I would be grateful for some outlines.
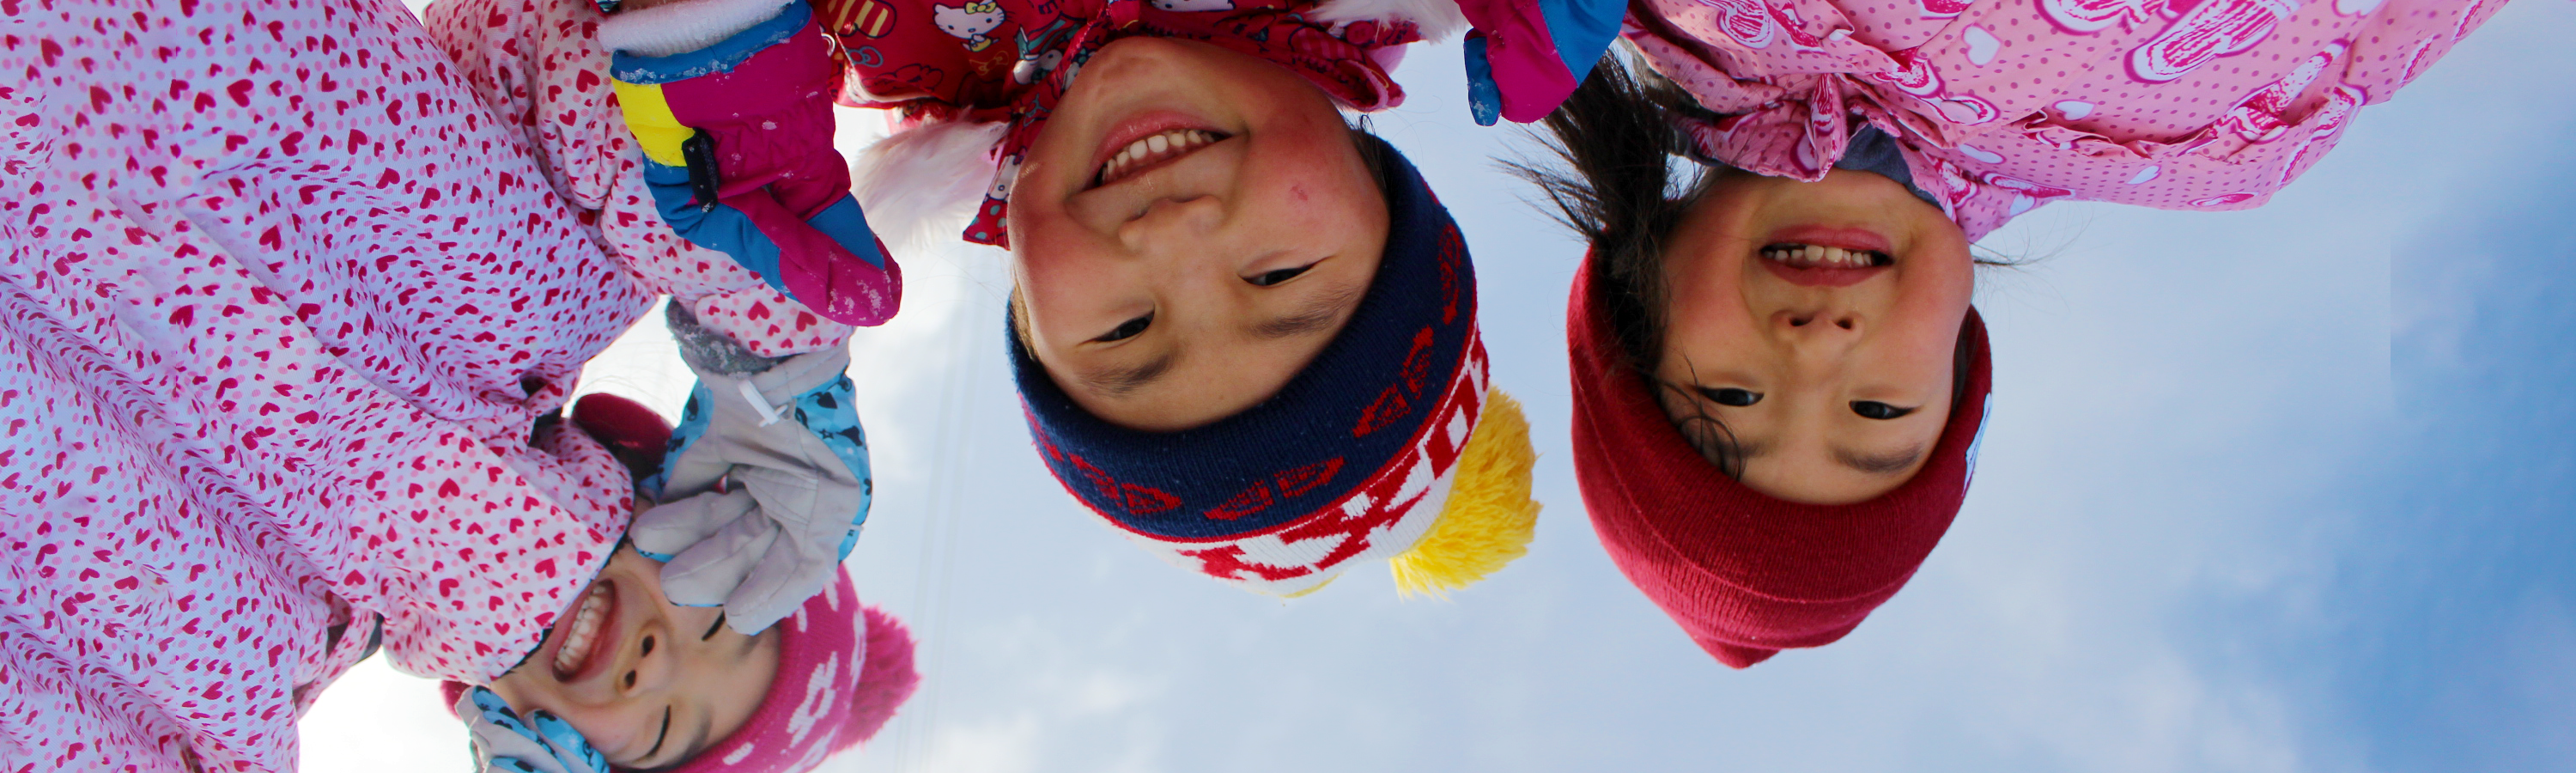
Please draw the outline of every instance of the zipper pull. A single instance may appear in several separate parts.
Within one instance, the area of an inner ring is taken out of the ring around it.
[[[703,129],[694,130],[693,135],[682,143],[682,149],[693,195],[703,212],[711,211],[717,205],[720,186],[720,177],[712,136]]]

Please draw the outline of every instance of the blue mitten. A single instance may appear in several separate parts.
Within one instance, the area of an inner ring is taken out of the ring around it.
[[[661,472],[642,483],[659,504],[638,515],[627,536],[642,553],[666,563],[661,573],[665,592],[672,604],[724,607],[728,626],[749,636],[788,616],[831,583],[859,536],[873,494],[867,448],[855,405],[846,349],[837,348],[781,358],[759,357],[719,334],[701,328],[683,306],[669,306],[669,324],[687,362],[700,379],[673,434]]]
[[[525,721],[491,690],[474,686],[460,696],[454,712],[467,723],[477,773],[612,773],[607,761],[567,722],[542,710],[535,712]]]

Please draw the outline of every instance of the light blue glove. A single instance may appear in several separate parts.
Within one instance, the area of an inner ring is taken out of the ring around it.
[[[607,761],[577,731],[561,719],[539,709],[524,721],[492,690],[474,686],[460,696],[454,712],[467,723],[477,773],[612,773]]]
[[[762,358],[715,332],[701,328],[683,306],[669,306],[669,323],[684,358],[700,379],[673,434],[660,473],[641,483],[659,504],[638,515],[627,536],[642,554],[666,563],[661,573],[666,596],[674,605],[723,606],[728,627],[753,636],[788,615],[836,580],[840,562],[851,552],[865,522],[872,494],[868,451],[855,405],[846,349],[836,348],[783,358]]]

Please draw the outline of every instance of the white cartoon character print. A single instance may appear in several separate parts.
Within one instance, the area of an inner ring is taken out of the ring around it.
[[[2289,113],[2299,95],[2303,94],[2331,64],[2344,56],[2349,47],[2337,40],[2306,59],[2288,75],[2253,91],[2219,119],[2216,125],[2252,143],[2269,142],[2281,136],[2293,124]]]
[[[1007,202],[1016,181],[1016,175],[1021,165],[1022,157],[1015,156],[1006,160],[997,166],[995,178],[988,192],[988,199],[995,201]]]
[[[1059,19],[1033,34],[1025,29],[1013,35],[1020,55],[1011,73],[1014,81],[1020,84],[1030,84],[1058,68],[1064,62],[1063,39],[1070,31],[1070,23],[1063,19]]]
[[[935,25],[944,32],[965,41],[967,50],[980,52],[993,42],[986,34],[999,28],[1005,19],[1005,12],[998,6],[998,0],[972,0],[961,6],[932,5]]]
[[[1232,11],[1236,7],[1231,0],[1152,0],[1152,5],[1159,10],[1178,12]]]
[[[1794,8],[1759,0],[1697,0],[1698,4],[1716,9],[1718,28],[1737,43],[1751,49],[1763,49],[1785,36],[1795,47],[1809,49],[1822,47],[1823,40],[1804,30],[1805,24]]]
[[[2212,0],[2194,5],[2154,39],[2130,52],[2129,60],[2131,76],[2142,82],[2159,83],[2175,80],[2216,58],[2242,53],[2263,40],[2299,7],[2295,0]]]

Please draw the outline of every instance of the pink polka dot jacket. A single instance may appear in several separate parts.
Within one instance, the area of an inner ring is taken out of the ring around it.
[[[2221,210],[2255,208],[2325,155],[2359,107],[2385,101],[2501,7],[2500,0],[1860,0],[1640,0],[1623,31],[1652,68],[1676,81],[1719,118],[1681,120],[1703,157],[1772,176],[1818,180],[1843,153],[1859,120],[1897,136],[1916,186],[1932,195],[1973,240],[2035,206],[2055,200],[2094,200],[2173,209]]]
[[[582,366],[667,292],[711,326],[770,356],[842,344],[849,329],[815,318],[722,255],[688,247],[655,220],[607,86],[572,47],[531,45],[584,36],[583,23],[494,2],[449,5],[437,39],[392,0],[0,2],[0,395],[0,771],[283,771],[297,768],[296,719],[320,691],[372,648],[413,675],[484,683],[519,660],[605,560],[631,518],[627,472],[589,436],[538,420],[562,407]]]

